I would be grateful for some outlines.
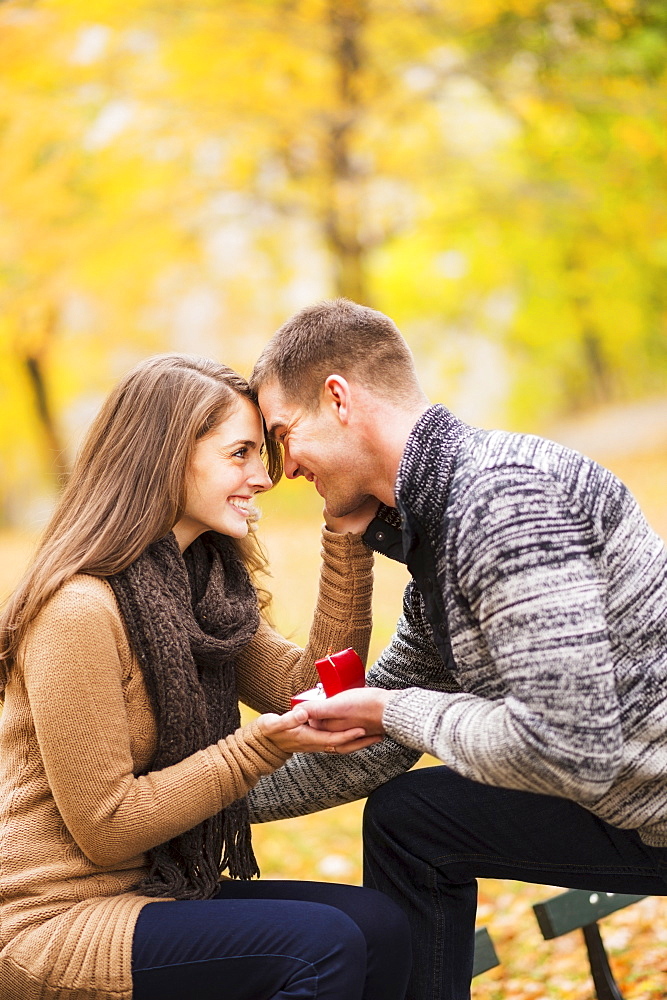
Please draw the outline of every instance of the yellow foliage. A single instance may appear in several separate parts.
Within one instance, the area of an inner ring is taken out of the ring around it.
[[[1,431],[14,411],[28,474],[19,484],[12,459],[3,488],[14,511],[25,488],[37,498],[52,467],[54,447],[69,454],[94,401],[123,367],[149,351],[179,349],[215,354],[247,371],[271,332],[294,308],[325,295],[348,294],[393,313],[432,378],[435,395],[465,393],[475,348],[483,344],[508,369],[496,417],[534,428],[552,415],[595,402],[661,391],[667,366],[665,281],[664,54],[634,0],[612,0],[600,5],[522,0],[417,3],[413,0],[196,0],[41,0],[10,0],[0,5],[0,299],[7,379],[35,357],[51,414],[48,430],[24,373],[8,393]]]

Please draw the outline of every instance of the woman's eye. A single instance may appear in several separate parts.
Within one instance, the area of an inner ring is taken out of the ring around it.
[[[233,457],[237,457],[241,458],[245,457],[248,451],[248,448],[244,446],[233,453]]]

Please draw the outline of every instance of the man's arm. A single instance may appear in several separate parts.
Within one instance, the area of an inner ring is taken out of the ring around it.
[[[422,597],[412,580],[405,589],[402,615],[391,643],[381,655],[367,675],[365,688],[347,690],[324,701],[306,703],[305,707],[309,714],[311,727],[337,731],[347,729],[351,725],[363,727],[368,735],[382,734],[386,732],[383,721],[386,708],[398,691],[414,688],[416,684],[431,698],[439,692],[461,691],[457,682],[443,663],[434,644],[430,627],[426,620]]]
[[[343,758],[327,754],[296,754],[281,768],[258,783],[248,796],[252,822],[263,822],[313,812],[367,796],[375,788],[413,766],[421,756],[420,752],[401,745],[389,737],[380,743]],[[410,583],[404,594],[404,610],[391,641],[367,675],[367,683],[375,688],[401,688],[419,683],[433,687],[452,686],[452,680],[446,673],[425,625],[420,596]]]
[[[476,675],[474,663],[466,665],[468,692],[448,693],[412,686],[396,692],[373,707],[367,691],[350,692],[313,707],[313,714],[330,728],[342,729],[354,722],[370,731],[383,732],[417,750],[433,754],[465,777],[492,785],[563,796],[590,806],[612,786],[622,762],[623,738],[605,610],[606,585],[598,542],[585,510],[576,509],[557,482],[535,470],[513,469],[510,473],[493,469],[469,488],[464,513],[456,525],[449,525],[460,594],[480,628],[481,638],[471,630],[467,641],[494,667]],[[336,699],[356,700],[354,704],[336,709]]]
[[[387,738],[372,746],[344,757],[331,754],[296,754],[282,767],[266,778],[262,778],[247,796],[251,822],[259,823],[311,813],[365,797],[375,788],[412,767],[422,754],[407,748]]]
[[[586,805],[595,802],[612,784],[621,765],[623,742],[605,609],[606,586],[599,545],[585,510],[576,509],[557,482],[533,469],[514,469],[510,473],[492,470],[469,487],[464,511],[450,537],[457,566],[459,590],[481,632],[484,649],[493,663],[495,677],[476,681],[474,670],[468,669],[472,693],[434,695],[414,688],[395,694],[384,711],[384,729],[394,738],[435,755],[465,776],[485,783],[567,797]],[[491,682],[497,689],[488,695]]]
[[[417,686],[433,691],[458,691],[459,687],[454,677],[444,664],[435,645],[430,626],[427,621],[422,597],[414,582],[410,581],[405,589],[403,599],[403,612],[398,622],[396,631],[391,641],[368,672],[366,679],[367,686],[385,688],[394,690]]]

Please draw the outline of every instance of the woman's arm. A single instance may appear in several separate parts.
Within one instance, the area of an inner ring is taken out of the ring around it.
[[[73,583],[62,588],[42,611],[31,628],[22,659],[25,682],[45,774],[59,812],[77,845],[94,863],[105,866],[125,861],[188,830],[246,793],[261,777],[281,766],[290,755],[265,734],[256,720],[234,734],[164,769],[136,777],[128,715],[122,688],[123,677],[119,649],[125,639],[121,622],[111,603],[91,593],[89,585]]]
[[[308,643],[304,649],[286,640],[263,621],[255,637],[237,658],[237,679],[240,700],[260,712],[283,712],[289,709],[291,696],[313,686],[318,679],[314,666],[315,660],[326,655],[330,648],[334,651],[352,646],[365,663],[367,657],[372,623],[372,576],[373,554],[358,534],[338,534],[324,527],[322,533],[323,546],[319,593]]]

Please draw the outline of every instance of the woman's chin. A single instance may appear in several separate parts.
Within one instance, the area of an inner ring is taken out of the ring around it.
[[[248,521],[245,519],[239,519],[239,524],[226,524],[215,529],[220,533],[230,537],[239,539],[247,536],[249,530]]]

